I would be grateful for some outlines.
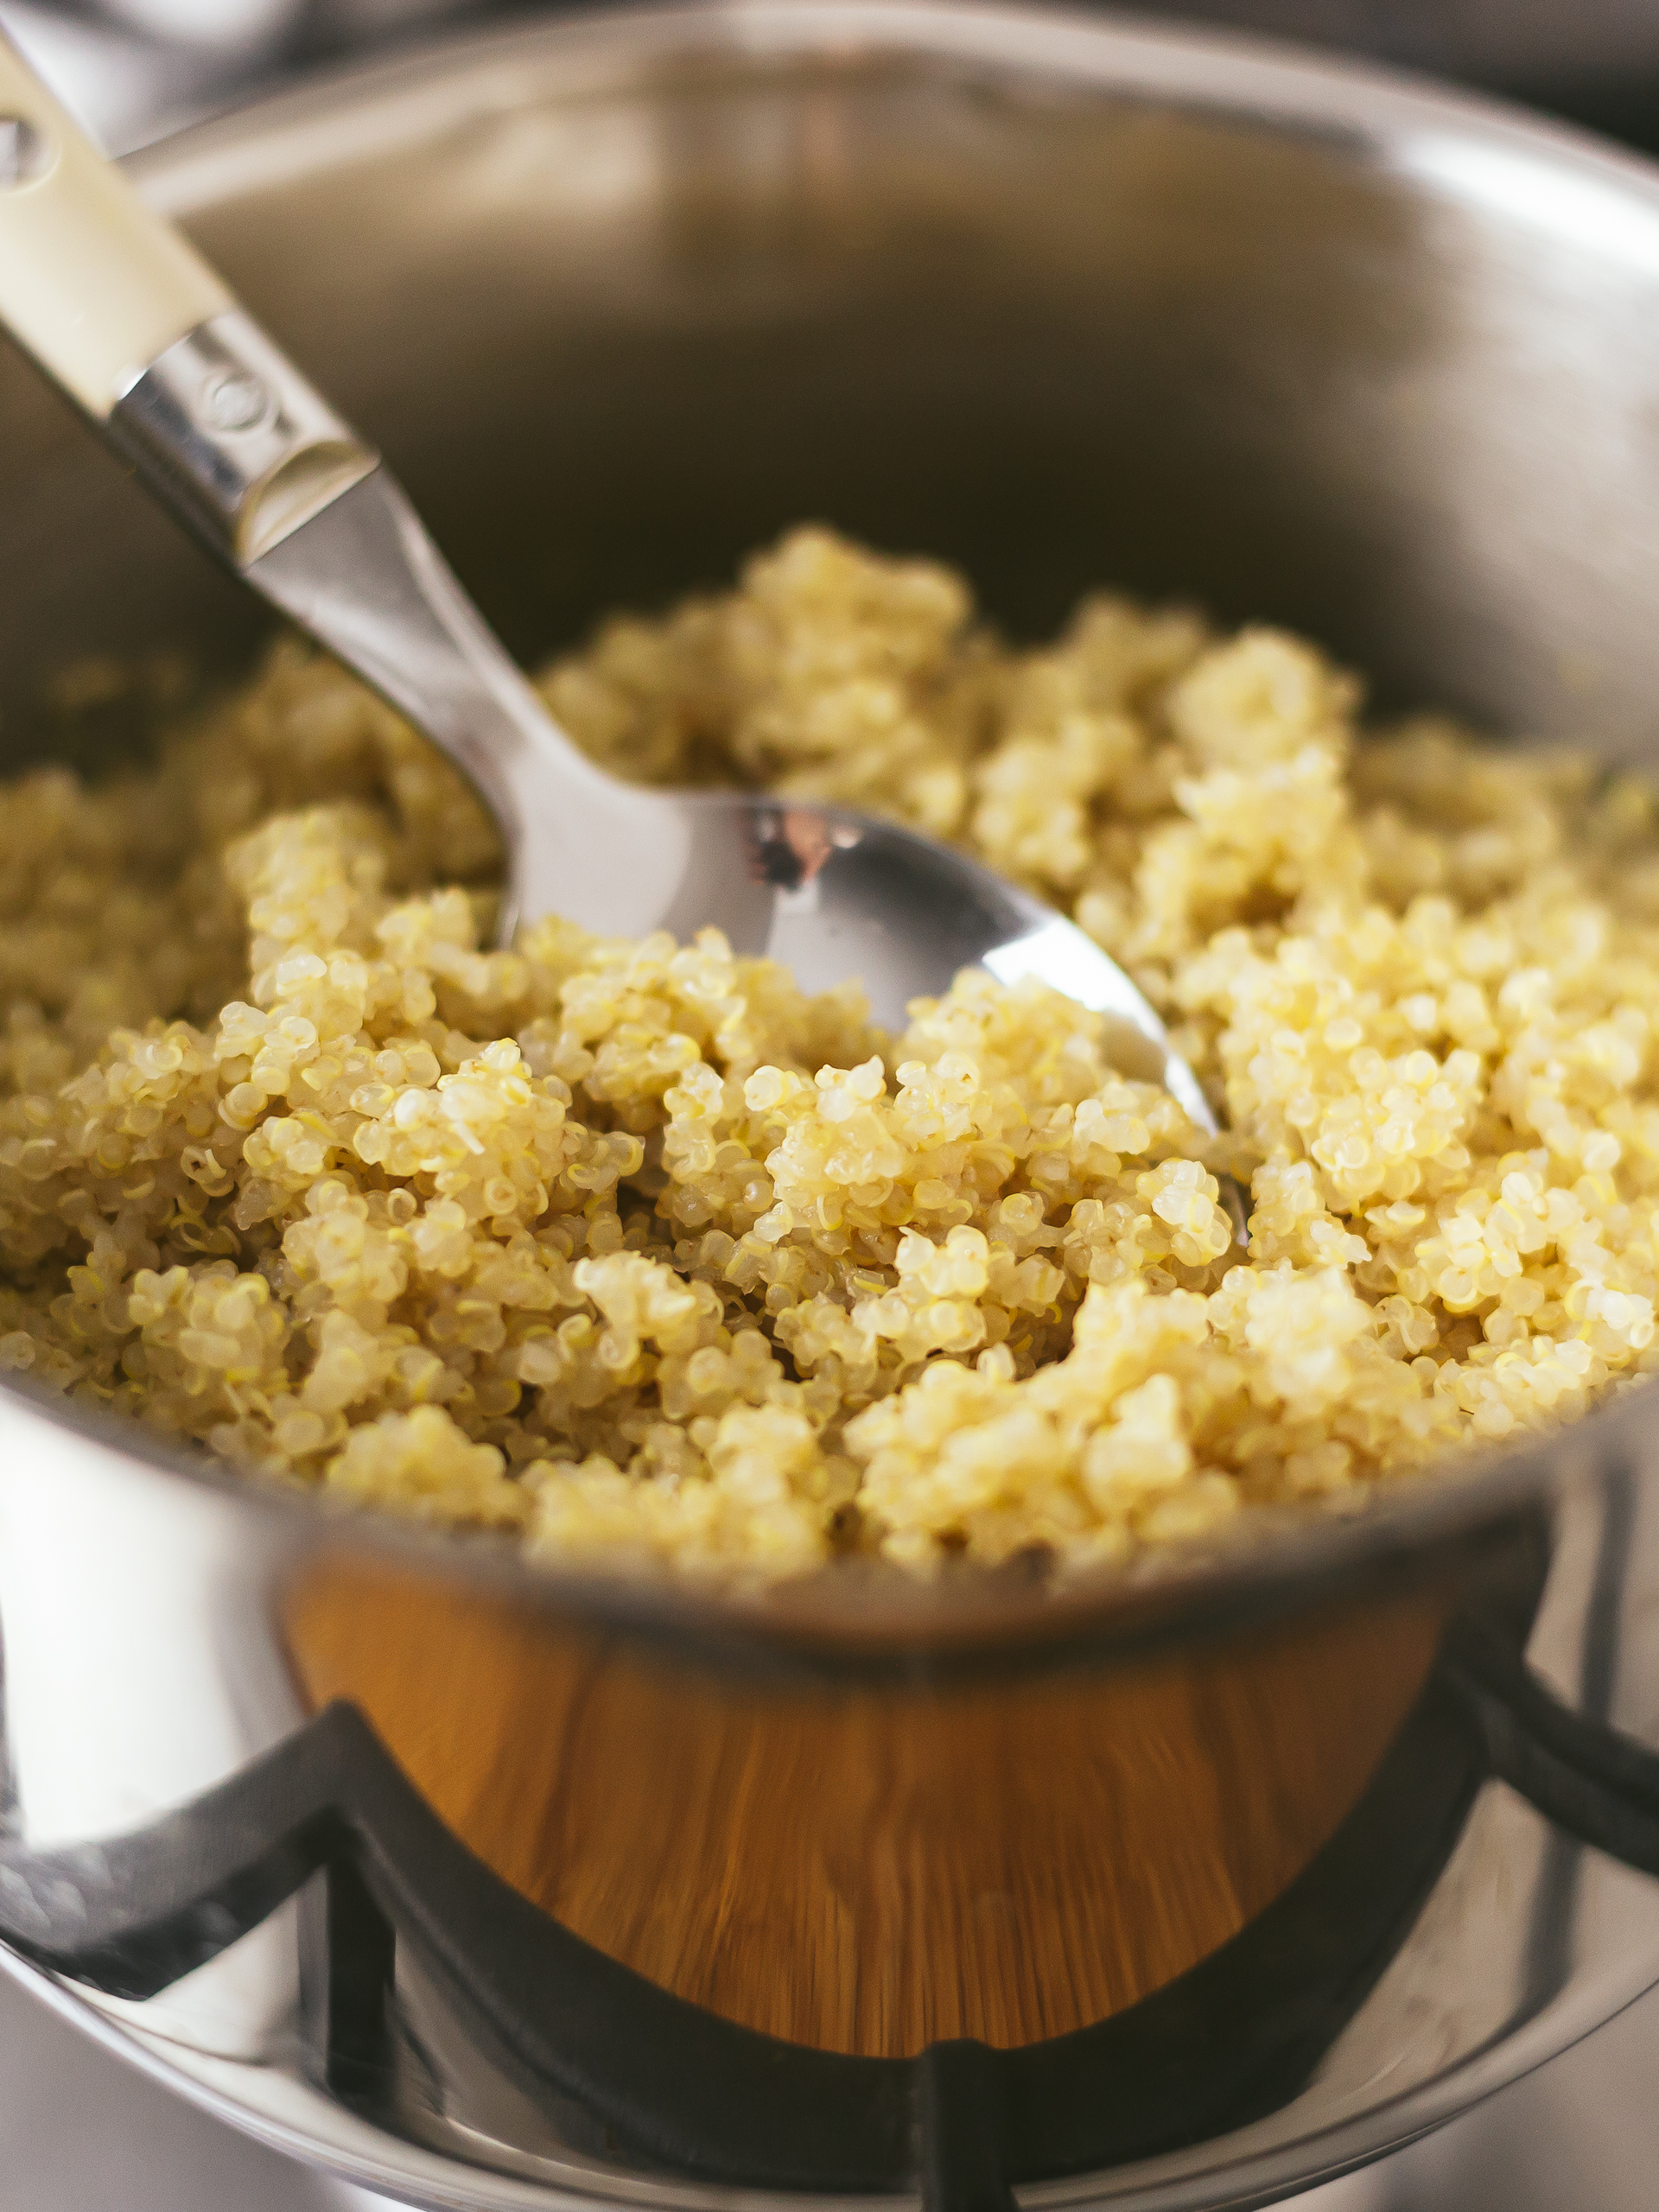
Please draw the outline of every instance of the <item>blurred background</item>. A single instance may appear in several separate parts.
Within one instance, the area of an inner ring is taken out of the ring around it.
[[[0,0],[0,18],[114,151],[128,150],[194,117],[344,55],[409,41],[442,26],[477,25],[529,10],[535,0]],[[1262,30],[1309,44],[1356,52],[1523,100],[1659,153],[1659,0],[1140,0],[1135,14]]]

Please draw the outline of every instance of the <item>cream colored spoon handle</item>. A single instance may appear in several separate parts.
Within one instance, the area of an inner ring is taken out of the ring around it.
[[[98,150],[0,33],[0,319],[28,353],[94,418],[104,421],[149,364],[188,332],[229,308],[233,302],[220,279],[169,224],[149,207],[128,179]]]
[[[235,303],[221,278],[95,148],[0,34],[0,324],[107,433],[149,483],[224,557],[242,570],[376,468],[378,458]]]

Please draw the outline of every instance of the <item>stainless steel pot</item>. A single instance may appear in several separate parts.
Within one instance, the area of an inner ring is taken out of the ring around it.
[[[1236,1549],[1056,1592],[1006,1573],[920,1591],[872,1573],[761,1597],[688,1595],[531,1574],[503,1552],[275,1498],[17,1388],[0,1392],[0,1595],[7,1825],[0,1852],[4,1963],[87,2026],[260,2135],[426,2204],[733,2203],[920,2190],[942,2212],[1079,2202],[1185,2208],[1258,2202],[1398,2142],[1557,2049],[1658,1979],[1659,1457],[1651,1383],[1562,1434],[1382,1499],[1357,1519],[1255,1529]],[[1380,693],[1650,759],[1659,651],[1659,178],[1545,125],[1353,68],[1032,10],[758,2],[540,26],[347,79],[188,135],[138,164],[263,318],[388,452],[493,620],[531,656],[602,610],[720,579],[743,550],[803,515],[962,561],[1008,624],[1039,626],[1101,578],[1301,626],[1376,674]],[[209,667],[246,654],[253,617],[16,363],[0,360],[0,681],[10,758],[129,742],[29,705],[74,660],[181,647]]]
[[[1391,0],[1379,8],[1373,0],[1152,0],[1148,12],[1300,40],[1437,72],[1490,86],[1525,87],[1541,99],[1642,86],[1650,95],[1654,73],[1659,66],[1659,21],[1645,0],[1583,0],[1569,10],[1548,0]]]

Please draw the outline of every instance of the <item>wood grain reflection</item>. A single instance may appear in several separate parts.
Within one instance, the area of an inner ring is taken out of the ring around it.
[[[970,2036],[1002,2047],[1059,2034],[1116,2012],[1177,1976],[1232,1936],[1300,1871],[1353,1805],[1423,1682],[1441,1622],[1429,1601],[1393,1599],[1253,1641],[1205,1646],[1113,1669],[1058,1671],[954,1688],[769,1685],[391,1570],[337,1564],[308,1568],[286,1608],[292,1657],[308,1699],[354,1698],[435,1808],[496,1872],[588,1940],[664,1986],[750,2027],[836,2051],[905,2056],[937,2038]]]

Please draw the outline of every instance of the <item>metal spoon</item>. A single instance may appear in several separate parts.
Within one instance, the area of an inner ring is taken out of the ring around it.
[[[776,957],[810,990],[858,978],[883,1027],[900,1028],[910,999],[944,991],[961,968],[977,963],[1006,982],[1033,976],[1111,1019],[1125,1071],[1161,1082],[1202,1129],[1217,1130],[1206,1096],[1144,996],[1083,931],[958,851],[895,825],[850,811],[732,792],[672,793],[623,785],[590,764],[557,726],[472,604],[388,469],[236,304],[219,277],[92,146],[0,35],[0,321],[225,563],[374,687],[464,770],[492,807],[507,848],[508,882],[501,934],[550,911],[613,936],[719,926],[739,952]]]

